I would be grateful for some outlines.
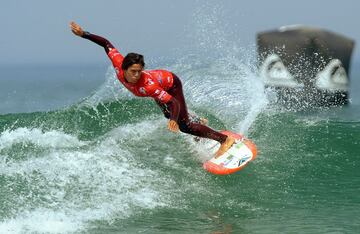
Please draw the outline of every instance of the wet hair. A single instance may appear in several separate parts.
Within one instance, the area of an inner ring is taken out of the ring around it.
[[[139,64],[143,67],[145,67],[145,64],[143,55],[135,53],[128,53],[124,58],[122,65],[122,70],[127,70],[128,68],[134,64]]]

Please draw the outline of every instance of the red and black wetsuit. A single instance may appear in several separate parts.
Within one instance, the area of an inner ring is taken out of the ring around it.
[[[191,134],[196,136],[208,138],[215,140],[221,143],[225,142],[227,136],[199,123],[194,122],[190,120],[182,88],[182,84],[179,78],[174,74],[165,70],[145,70],[141,72],[140,78],[136,84],[133,84],[126,81],[124,76],[124,72],[121,67],[124,58],[112,44],[106,39],[88,32],[84,32],[83,38],[88,39],[104,48],[114,67],[119,81],[131,92],[136,96],[147,97],[152,97],[161,108],[166,118],[176,121],[179,125],[179,127],[182,132]]]

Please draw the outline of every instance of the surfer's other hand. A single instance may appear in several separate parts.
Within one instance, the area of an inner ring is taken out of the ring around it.
[[[83,37],[84,32],[82,28],[79,26],[81,25],[79,25],[73,21],[71,21],[70,24],[71,31],[76,35],[81,37],[82,35]]]
[[[200,124],[204,125],[208,125],[208,119],[200,117]]]
[[[168,129],[173,132],[178,132],[179,130],[179,126],[176,121],[172,120],[171,119],[168,123]]]

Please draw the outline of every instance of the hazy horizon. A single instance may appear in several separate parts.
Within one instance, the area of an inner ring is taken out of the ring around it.
[[[144,54],[147,59],[156,58],[165,58],[170,59],[191,53],[200,53],[211,50],[217,46],[219,50],[231,44],[251,53],[256,43],[255,38],[257,32],[275,29],[284,25],[300,24],[323,28],[346,36],[360,42],[360,32],[357,28],[360,6],[358,1],[345,0],[340,4],[333,4],[323,0],[313,2],[309,0],[298,2],[291,2],[280,0],[271,2],[255,1],[239,2],[235,0],[220,2],[213,0],[182,1],[170,2],[164,0],[128,2],[111,0],[104,2],[71,1],[67,0],[59,2],[39,0],[30,2],[24,1],[2,2],[0,10],[0,23],[2,30],[2,37],[0,37],[0,65],[9,64],[88,64],[107,63],[106,56],[102,49],[90,42],[74,36],[70,31],[68,25],[71,20],[78,22],[86,30],[108,38],[122,53],[134,51]],[[359,61],[360,54],[356,44],[353,54],[353,60]]]

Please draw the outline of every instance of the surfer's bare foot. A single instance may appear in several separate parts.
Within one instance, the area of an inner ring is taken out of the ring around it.
[[[222,143],[219,149],[215,154],[215,158],[217,158],[222,155],[229,149],[230,149],[233,144],[234,144],[235,140],[236,139],[230,136],[228,136],[225,141],[226,142]]]

